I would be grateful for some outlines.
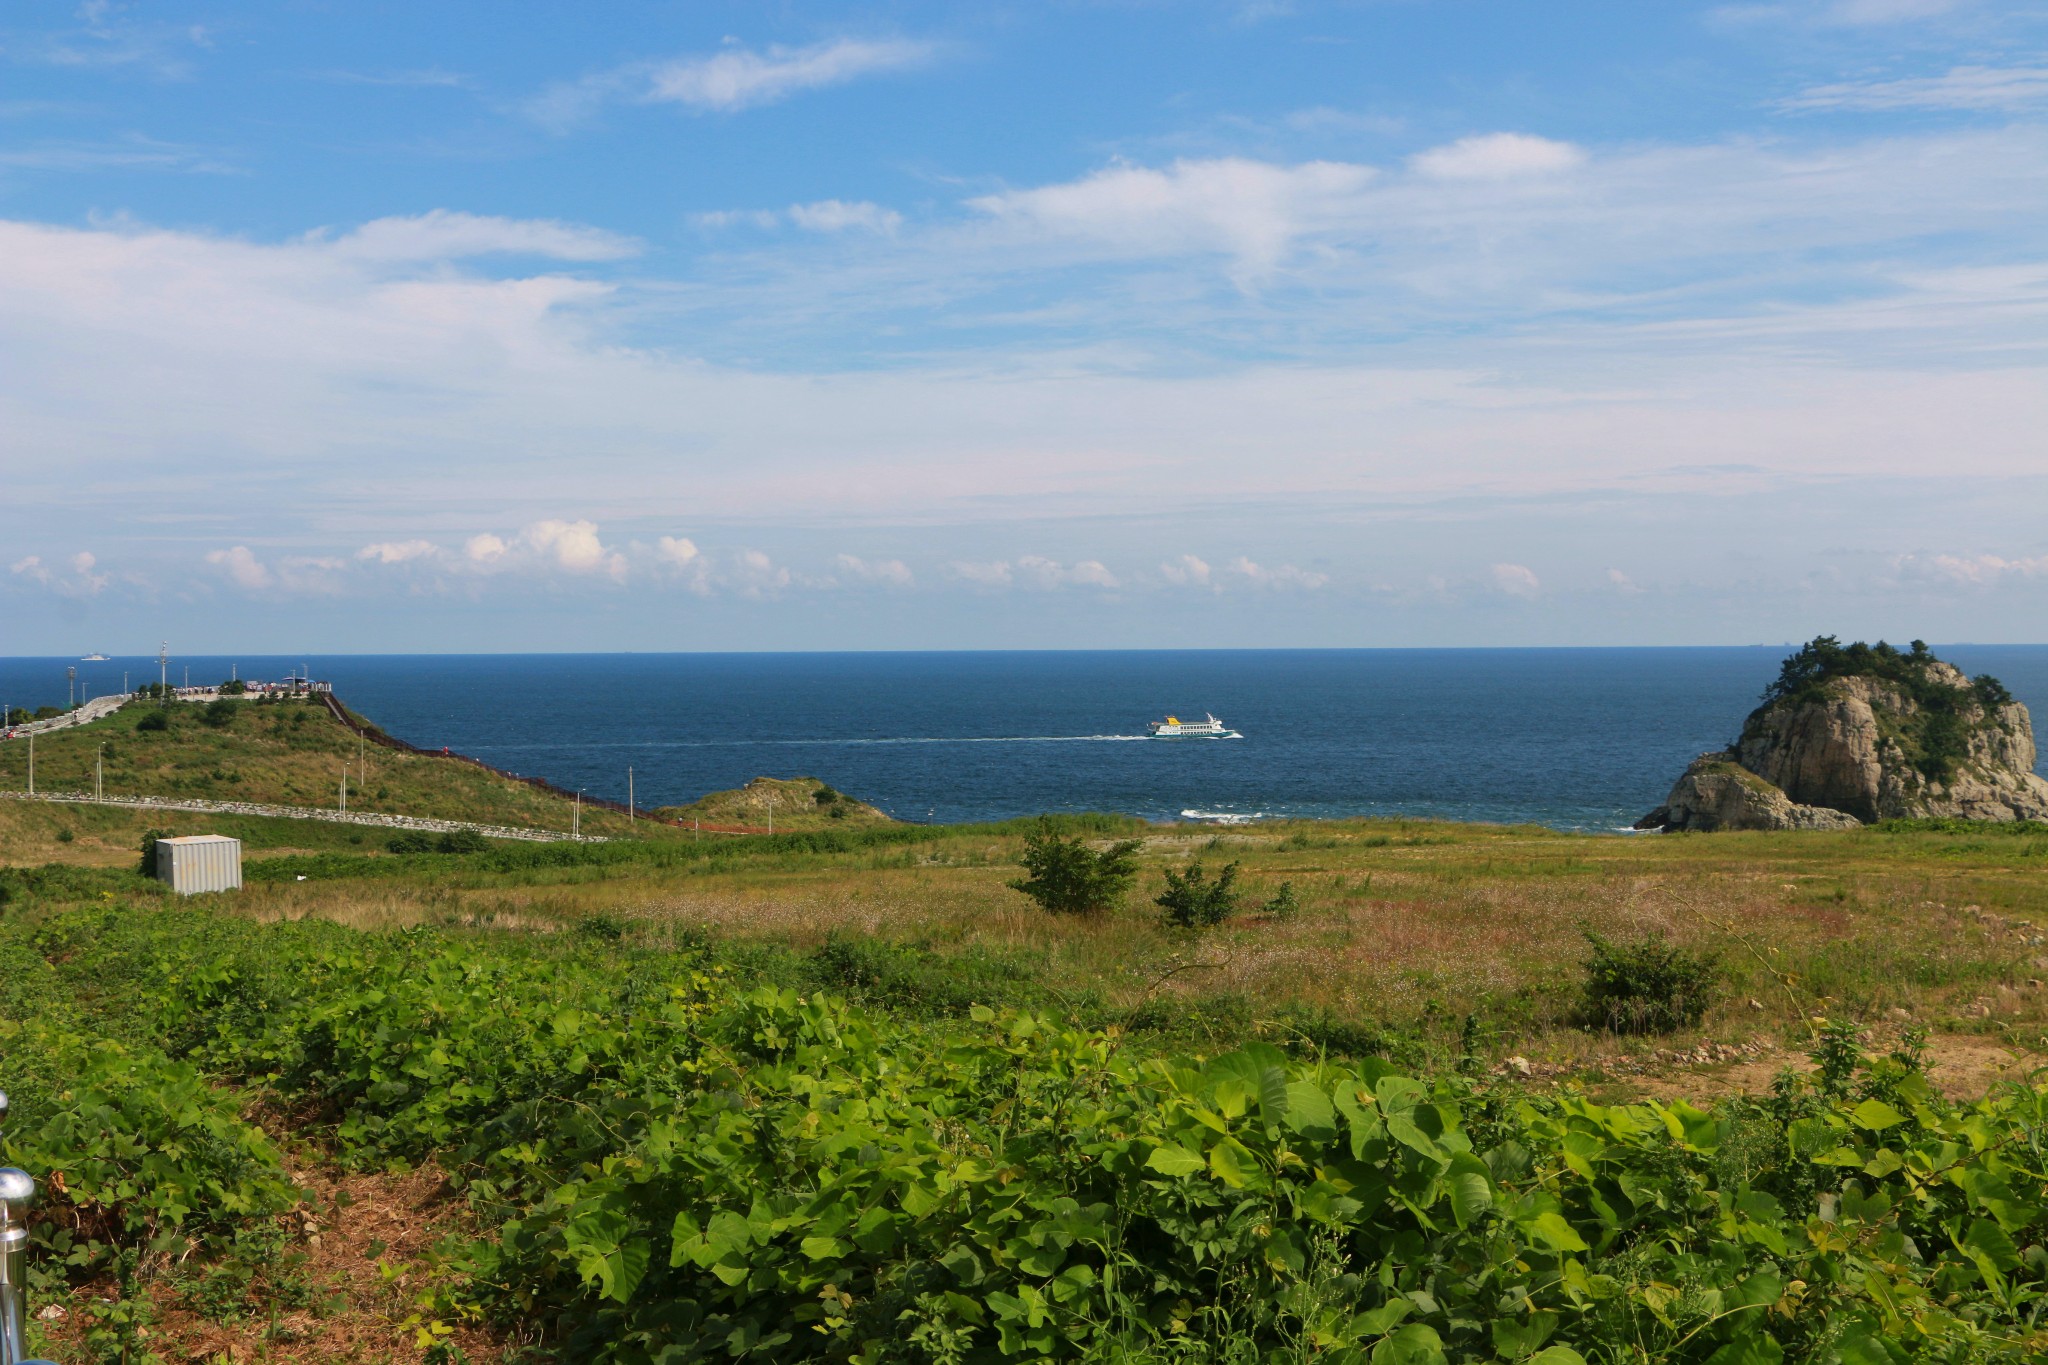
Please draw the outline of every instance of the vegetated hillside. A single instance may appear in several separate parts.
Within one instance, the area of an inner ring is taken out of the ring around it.
[[[893,823],[881,810],[847,796],[815,778],[778,779],[764,776],[752,779],[742,788],[711,793],[688,805],[658,808],[654,813],[657,817],[687,824],[695,820],[706,824],[761,828],[771,825],[780,832]]]
[[[563,831],[572,824],[569,801],[456,758],[404,753],[361,742],[316,702],[228,700],[212,704],[134,702],[98,722],[37,737],[35,745],[37,791],[93,792],[95,761],[104,761],[104,794],[235,801],[334,808],[346,774],[349,809]],[[0,744],[0,786],[19,791],[26,786],[28,743],[19,739]],[[585,806],[583,832],[612,835],[629,833],[626,817]],[[652,834],[657,827],[644,824],[636,833]]]
[[[975,1007],[919,1020],[773,981],[741,981],[703,948],[646,949],[600,918],[571,935],[363,934],[312,921],[259,925],[209,912],[150,913],[116,902],[0,922],[0,1022],[17,1109],[0,1153],[41,1177],[51,1197],[36,1210],[35,1294],[69,1310],[30,1329],[60,1358],[179,1355],[335,1360],[348,1348],[322,1328],[358,1305],[330,1290],[316,1243],[363,1208],[307,1204],[257,1117],[293,1114],[300,1160],[398,1172],[430,1161],[456,1179],[469,1219],[443,1218],[449,1240],[393,1268],[388,1350],[442,1362],[493,1352],[549,1362],[1188,1363],[1670,1362],[1674,1365],[1888,1365],[1913,1360],[2011,1365],[2043,1359],[2048,1200],[2039,1166],[2048,1092],[2018,1085],[1963,1105],[1930,1087],[1912,1043],[1872,1056],[1849,1023],[1829,1024],[1811,1048],[1818,1071],[1765,1097],[1616,1107],[1503,1079],[1287,1054],[1262,1043],[1152,1056],[1050,1011]]]

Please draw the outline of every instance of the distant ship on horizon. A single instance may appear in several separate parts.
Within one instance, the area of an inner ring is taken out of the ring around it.
[[[1184,722],[1171,714],[1163,721],[1154,721],[1147,724],[1148,735],[1155,739],[1198,738],[1203,739],[1238,739],[1243,737],[1239,732],[1227,729],[1224,724],[1212,714],[1205,714],[1205,720]]]
[[[82,657],[81,662],[92,662],[109,661],[110,656],[95,652]]]

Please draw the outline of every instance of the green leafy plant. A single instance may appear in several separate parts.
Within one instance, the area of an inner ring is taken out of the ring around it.
[[[1019,862],[1030,875],[1007,884],[1026,895],[1050,912],[1062,914],[1097,914],[1118,906],[1137,875],[1136,854],[1141,845],[1137,840],[1117,841],[1101,851],[1089,847],[1082,837],[1063,838],[1050,820],[1042,820],[1027,837]]]
[[[207,704],[201,711],[200,716],[201,721],[208,726],[217,729],[226,728],[232,725],[241,710],[241,703],[224,698],[219,698]]]
[[[1618,1034],[1668,1033],[1698,1024],[1714,1000],[1720,983],[1720,968],[1712,956],[1679,947],[1658,936],[1620,945],[1589,931],[1585,935],[1593,951],[1585,964],[1584,1013],[1592,1024]]]
[[[1237,913],[1239,897],[1235,884],[1239,865],[1235,862],[1226,865],[1213,881],[1206,880],[1201,861],[1191,863],[1184,872],[1169,868],[1164,870],[1164,889],[1154,902],[1162,908],[1165,923],[1180,928],[1206,928],[1220,923]]]
[[[164,732],[170,728],[168,714],[165,710],[160,709],[147,712],[140,718],[135,727],[138,732]]]

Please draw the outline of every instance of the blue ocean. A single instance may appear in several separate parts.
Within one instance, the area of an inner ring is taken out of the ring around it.
[[[1119,811],[1158,821],[1401,815],[1612,831],[1657,805],[1691,756],[1730,740],[1789,647],[1728,648],[379,656],[173,657],[170,679],[277,678],[303,667],[396,736],[614,799],[626,798],[629,768],[639,805],[678,804],[759,775],[817,777],[904,820],[962,822],[1058,811]],[[155,657],[89,663],[65,659],[0,659],[0,704],[64,704],[69,666],[88,696],[158,677]],[[1994,673],[2040,718],[2048,715],[2048,646],[1937,646],[1937,652],[1972,673]],[[1159,743],[1143,738],[1147,720],[1216,714],[1243,738]]]

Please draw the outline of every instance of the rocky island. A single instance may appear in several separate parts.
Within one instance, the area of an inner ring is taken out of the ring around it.
[[[1823,635],[1789,657],[1732,746],[1694,759],[1661,806],[1638,821],[1635,828],[1665,830],[1842,829],[1889,819],[1939,817],[1992,821],[2048,818],[2048,783],[2034,772],[2036,751],[2029,713],[1994,677],[1970,678],[1915,640],[1906,652],[1882,642],[1845,644]]]

